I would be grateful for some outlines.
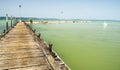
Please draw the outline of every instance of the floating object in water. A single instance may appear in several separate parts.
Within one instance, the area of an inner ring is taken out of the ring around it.
[[[103,24],[104,28],[106,28],[108,24],[105,22]]]

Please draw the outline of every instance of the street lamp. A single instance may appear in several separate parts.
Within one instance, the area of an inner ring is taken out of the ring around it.
[[[19,9],[20,21],[21,23],[21,5],[19,5]]]

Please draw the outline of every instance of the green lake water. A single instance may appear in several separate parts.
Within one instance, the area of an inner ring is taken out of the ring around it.
[[[6,20],[0,20],[0,35],[2,33],[5,28],[6,30]],[[8,25],[10,28],[11,21],[12,20],[8,20]],[[15,22],[13,19],[13,24]]]
[[[73,23],[55,24],[33,24],[32,28],[37,29],[37,33],[41,33],[43,39],[48,43],[53,43],[53,48],[63,60],[71,69],[72,70],[120,70],[120,22],[112,21],[106,21],[106,24],[104,24],[104,21],[92,21],[88,23],[79,23],[71,24]],[[4,30],[5,22],[5,21],[0,21],[0,31],[1,33],[3,28]]]
[[[106,21],[106,23],[107,25],[104,24],[104,21],[94,21],[87,23],[65,24],[33,24],[33,28],[36,29],[37,29],[37,33],[41,33],[42,34],[42,38],[48,43],[53,43],[53,48],[59,55],[63,60],[71,69],[72,70],[120,70],[120,22],[112,21]]]

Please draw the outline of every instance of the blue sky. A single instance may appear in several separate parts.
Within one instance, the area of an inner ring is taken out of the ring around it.
[[[111,19],[120,20],[120,0],[0,0],[0,16],[5,16],[6,13],[8,13],[10,17],[11,15],[13,16],[17,16],[17,17],[21,16],[25,17],[31,17],[48,18],[54,18],[71,19]],[[20,16],[20,12],[19,5],[22,5],[21,10],[21,14]]]

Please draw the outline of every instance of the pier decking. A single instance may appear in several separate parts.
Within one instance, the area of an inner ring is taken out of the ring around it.
[[[60,64],[58,60],[58,64],[57,61],[52,56],[49,52],[49,51],[47,52],[42,45],[42,43],[40,46],[40,42],[35,38],[33,33],[30,30],[25,24],[26,23],[20,22],[10,30],[7,34],[0,39],[0,70],[69,70],[64,64]]]

